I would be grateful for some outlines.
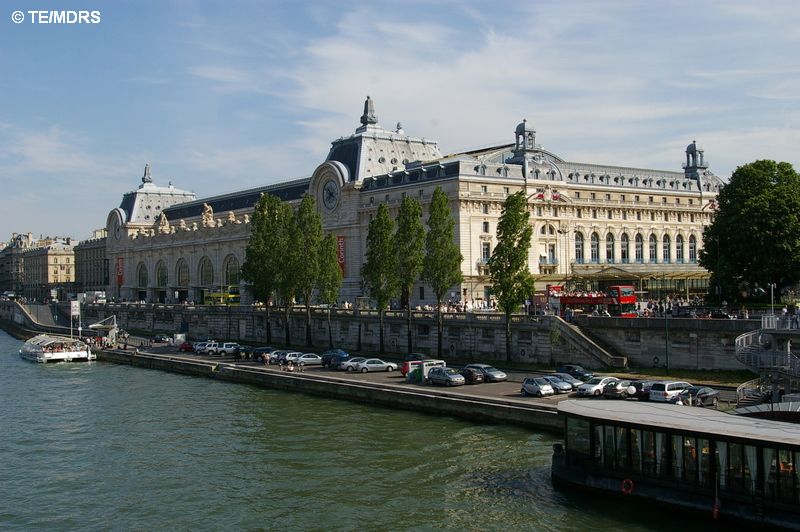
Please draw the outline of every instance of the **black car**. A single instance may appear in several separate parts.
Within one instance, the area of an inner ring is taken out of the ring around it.
[[[709,387],[692,386],[683,391],[675,397],[677,402],[679,397],[679,399],[682,404],[702,407],[707,406],[717,407],[719,399],[719,391]]]
[[[334,349],[326,351],[322,354],[322,367],[328,367],[335,368],[339,365],[337,364],[350,356],[347,352],[341,349]]]
[[[165,334],[156,334],[154,337],[154,342],[162,343],[166,343],[170,341],[171,337]]]
[[[464,376],[466,384],[478,384],[484,382],[484,376],[482,372],[473,368],[462,368],[459,373]]]
[[[594,375],[593,373],[583,368],[579,365],[575,364],[563,364],[565,365],[558,366],[556,370],[557,373],[565,373],[570,375],[579,380],[586,382],[591,379]]]
[[[259,347],[252,350],[252,357],[254,361],[259,362],[266,364],[269,359],[269,355],[276,349],[273,347]]]
[[[632,397],[642,401],[649,401],[650,397],[650,390],[655,381],[643,380],[637,381],[632,381],[630,385],[634,387],[635,391],[630,397]]]

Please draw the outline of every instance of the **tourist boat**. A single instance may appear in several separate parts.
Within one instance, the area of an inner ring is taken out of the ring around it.
[[[554,486],[577,488],[610,495],[636,502],[649,501],[704,514],[709,518],[738,521],[783,528],[796,528],[800,520],[800,425],[733,415],[714,410],[630,401],[567,400],[559,403],[558,410],[564,421],[565,441],[554,445],[552,476]]]
[[[90,361],[96,359],[96,355],[91,350],[87,344],[80,340],[67,337],[42,334],[34,337],[25,342],[19,352],[21,357],[27,360],[42,363],[53,362]]]

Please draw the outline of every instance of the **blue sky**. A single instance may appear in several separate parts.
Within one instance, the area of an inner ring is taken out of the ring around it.
[[[109,211],[118,205],[123,193],[138,187],[145,163],[151,163],[155,182],[195,191],[201,197],[309,175],[327,154],[331,140],[354,132],[367,93],[373,97],[380,124],[390,129],[400,120],[408,134],[436,139],[445,153],[512,141],[515,125],[525,117],[537,128],[537,142],[567,160],[679,170],[686,144],[697,138],[717,175],[727,176],[739,165],[762,157],[788,161],[800,169],[800,6],[797,2],[603,1],[532,1],[502,2],[429,1],[365,2],[130,1],[66,0],[62,1],[0,0],[0,175],[3,202],[0,211],[0,242],[17,232],[87,238],[92,229],[102,227]],[[51,25],[11,22],[13,10],[100,10],[101,22],[93,25]]]

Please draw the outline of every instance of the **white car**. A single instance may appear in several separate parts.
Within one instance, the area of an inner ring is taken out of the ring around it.
[[[294,361],[294,363],[302,366],[309,365],[322,365],[322,357],[314,353],[306,353],[297,357]]]
[[[577,390],[577,396],[593,396],[598,397],[602,395],[604,386],[615,379],[614,377],[609,377],[595,376],[585,383],[579,386]]]
[[[350,372],[354,371],[357,364],[367,359],[363,357],[353,357],[344,361],[340,364],[338,369]]]
[[[385,371],[390,372],[398,369],[398,364],[391,362],[386,362],[380,359],[374,358],[370,358],[357,363],[354,368],[355,371],[365,372]]]
[[[663,381],[653,383],[650,390],[649,400],[656,402],[669,402],[683,391],[691,387],[690,383],[682,381]]]
[[[286,355],[282,358],[286,363],[291,362],[296,365],[298,357],[302,356],[304,354],[300,352],[290,351],[285,354]]]

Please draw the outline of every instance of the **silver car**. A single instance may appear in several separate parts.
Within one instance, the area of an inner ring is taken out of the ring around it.
[[[470,364],[465,366],[465,368],[470,368],[475,369],[483,373],[484,377],[484,382],[499,382],[507,380],[507,374],[487,364]]]
[[[343,370],[350,372],[354,371],[357,364],[366,360],[364,357],[355,357],[347,359],[340,364],[338,369]]]
[[[434,367],[429,370],[427,377],[431,384],[439,384],[448,386],[465,385],[465,377],[456,370],[452,368],[442,367]]]
[[[521,391],[522,396],[533,396],[543,397],[555,394],[553,388],[545,378],[541,377],[528,377],[523,380]]]
[[[546,375],[541,378],[545,379],[548,383],[549,382],[556,394],[565,393],[570,393],[573,388],[571,384],[559,378],[560,377]]]
[[[386,362],[380,359],[374,358],[370,358],[357,363],[353,369],[364,373],[368,372],[383,371],[391,372],[398,369],[398,364],[391,362]]]
[[[553,376],[558,378],[565,382],[569,383],[573,389],[577,389],[581,385],[585,383],[569,374],[565,373],[554,373]]]
[[[322,365],[322,358],[318,355],[314,353],[306,353],[297,357],[294,361],[295,364],[298,364],[303,366],[308,365]]]

